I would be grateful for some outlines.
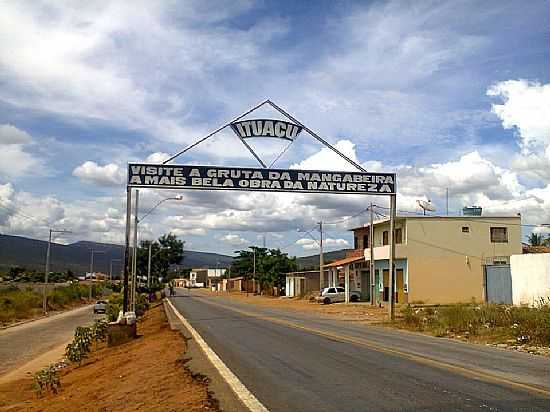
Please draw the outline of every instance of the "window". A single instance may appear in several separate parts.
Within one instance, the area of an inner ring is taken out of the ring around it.
[[[358,242],[358,238],[356,237],[354,237],[354,249],[359,249]]]
[[[387,245],[389,244],[388,235],[389,237],[389,232],[387,231],[383,231],[383,236],[382,243],[383,245]]]
[[[327,293],[336,293],[336,292],[335,288],[329,288]]]
[[[363,248],[368,248],[369,246],[369,235],[367,234],[363,236]]]
[[[462,226],[462,233],[468,233],[470,232],[470,228],[467,226]]]
[[[345,292],[345,288],[339,287],[335,289],[338,290],[336,291],[340,293]]]
[[[494,243],[507,243],[508,241],[507,232],[507,228],[503,227],[491,227],[490,230],[490,234],[491,242]]]
[[[402,230],[401,228],[397,228],[396,230],[395,228],[395,243],[397,244],[401,244],[402,242]]]

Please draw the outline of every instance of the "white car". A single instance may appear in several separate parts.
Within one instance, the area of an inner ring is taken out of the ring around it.
[[[328,287],[322,289],[319,296],[317,297],[317,301],[327,304],[338,302],[345,302],[345,288],[341,287]],[[350,302],[356,302],[360,300],[361,294],[359,291],[350,291]]]

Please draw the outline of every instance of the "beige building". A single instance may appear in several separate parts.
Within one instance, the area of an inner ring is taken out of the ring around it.
[[[396,248],[395,253],[396,283],[396,303],[451,303],[476,301],[481,303],[486,299],[485,282],[485,266],[508,265],[512,254],[522,254],[521,231],[521,216],[501,217],[475,216],[398,216],[395,223]],[[370,299],[370,282],[369,265],[370,259],[369,224],[354,229],[354,249],[347,259],[327,265],[331,271],[328,284],[341,284],[341,274],[348,270],[351,282],[350,287],[361,289],[364,299]],[[389,219],[374,222],[375,299],[383,301],[389,301]]]

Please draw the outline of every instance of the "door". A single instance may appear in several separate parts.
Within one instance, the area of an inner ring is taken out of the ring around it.
[[[487,265],[485,268],[485,279],[486,301],[489,303],[508,304],[512,304],[512,282],[510,265]]]

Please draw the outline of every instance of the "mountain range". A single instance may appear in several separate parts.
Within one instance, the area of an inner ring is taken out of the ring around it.
[[[94,266],[92,270],[109,274],[112,264],[113,277],[117,277],[122,269],[122,260],[124,256],[124,247],[120,245],[85,241],[81,241],[67,245],[60,244],[51,242],[50,267],[51,272],[70,270],[77,274],[82,274],[90,271],[91,255],[91,250],[94,250]],[[7,271],[10,267],[19,266],[40,271],[44,271],[47,242],[40,240],[17,236],[0,234],[0,272]],[[181,266],[188,268],[223,267],[229,266],[234,258],[230,256],[206,252],[185,250]]]

